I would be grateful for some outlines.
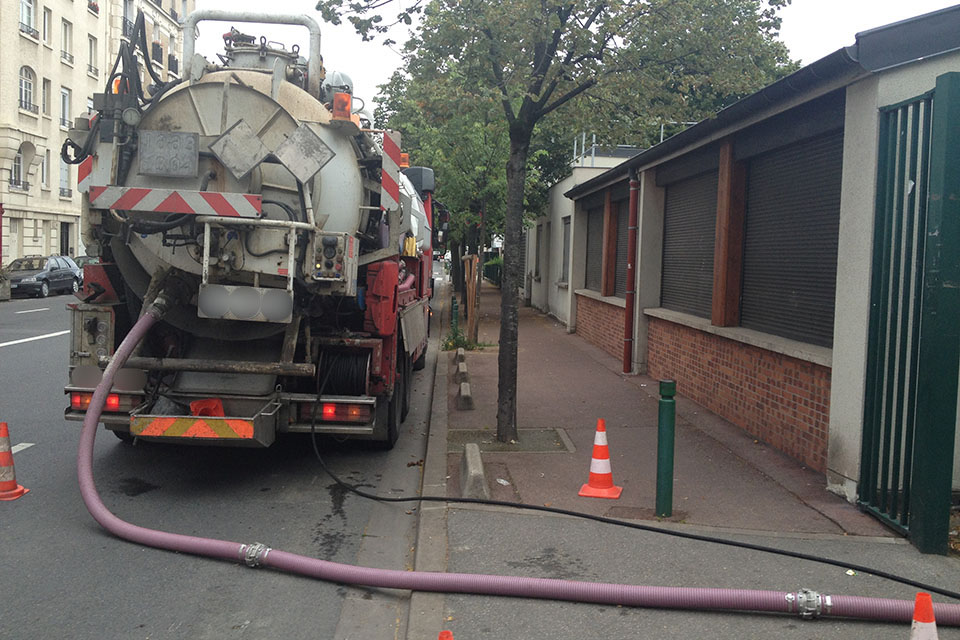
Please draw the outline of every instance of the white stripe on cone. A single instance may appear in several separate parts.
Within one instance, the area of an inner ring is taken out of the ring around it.
[[[938,634],[935,622],[920,622],[915,620],[912,622],[911,629],[910,640],[938,640]]]
[[[590,468],[590,473],[599,474],[612,474],[611,464],[609,459],[602,459],[592,458]]]
[[[606,433],[605,431],[595,431],[595,438],[594,445],[600,445],[604,446],[608,444]]]

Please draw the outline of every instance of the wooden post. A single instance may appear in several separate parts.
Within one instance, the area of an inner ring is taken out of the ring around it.
[[[466,293],[463,306],[467,313],[467,330],[466,337],[470,340],[474,339],[476,327],[476,289],[477,285],[476,272],[478,257],[474,255],[463,256],[466,289]]]
[[[735,161],[732,141],[725,140],[720,150],[714,265],[714,277],[712,307],[712,324],[716,326],[737,326],[739,322],[739,308],[742,273],[746,194],[746,169],[744,163]]]

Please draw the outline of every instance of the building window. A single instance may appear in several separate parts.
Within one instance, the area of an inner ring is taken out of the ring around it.
[[[72,25],[68,20],[62,20],[61,59],[73,65],[74,58],[72,51]]]
[[[44,152],[41,163],[41,188],[49,188],[49,175],[50,153],[49,149]]]
[[[587,242],[586,261],[585,288],[599,293],[602,289],[602,265],[604,216],[602,207],[588,210],[587,219]]]
[[[23,179],[24,175],[23,158],[21,150],[18,150],[14,159],[9,186],[20,189],[24,188],[24,183]]]
[[[629,231],[629,207],[627,201],[620,201],[611,203],[616,216],[617,229],[614,286],[614,296],[624,298],[628,287],[627,278],[628,247]]]
[[[61,105],[60,121],[61,127],[68,129],[70,125],[71,103],[71,90],[65,87],[61,87],[60,99]]]
[[[25,27],[35,32],[35,9],[34,0],[20,0],[20,22],[21,26]]]
[[[42,110],[44,115],[50,115],[50,105],[51,83],[49,79],[44,78],[42,82],[42,91],[41,102]]]
[[[19,234],[20,226],[20,220],[16,218],[10,218],[9,223],[9,234]]]
[[[740,323],[742,327],[830,348],[833,340],[843,149],[843,132],[839,131],[777,149],[751,159],[748,167]]]
[[[60,158],[60,170],[59,191],[61,197],[69,197],[72,195],[70,187],[70,166]]]
[[[50,44],[50,40],[52,25],[52,11],[48,8],[44,8],[42,16],[42,39],[44,43],[48,45]]]
[[[88,63],[87,70],[90,75],[98,76],[99,72],[97,65],[97,39],[93,36],[88,35]]]
[[[37,114],[38,108],[34,103],[34,88],[36,76],[32,70],[26,66],[21,66],[19,76],[19,107]]]
[[[571,218],[568,216],[562,219],[562,231],[563,235],[562,240],[562,259],[561,282],[565,284],[569,282],[569,275],[571,232]]]
[[[718,178],[718,171],[713,171],[666,185],[665,198],[661,294],[661,307],[705,318],[711,318],[712,310],[713,277]]]

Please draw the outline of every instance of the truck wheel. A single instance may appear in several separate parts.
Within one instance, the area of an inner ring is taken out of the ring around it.
[[[120,440],[125,443],[131,444],[134,440],[134,436],[128,431],[112,430],[110,431]]]
[[[378,397],[377,414],[377,420],[382,424],[381,420],[386,423],[386,433],[380,432],[380,439],[372,441],[371,445],[377,449],[390,450],[395,446],[399,436],[400,426],[404,417],[403,410],[406,382],[402,358],[398,358],[396,379],[393,396],[387,401]]]
[[[424,348],[423,352],[417,360],[412,364],[412,369],[418,371],[424,369],[426,365],[427,348]]]
[[[402,402],[401,421],[405,420],[409,412],[412,393],[412,371],[409,357],[405,352],[401,352],[401,356],[403,369],[403,392]]]

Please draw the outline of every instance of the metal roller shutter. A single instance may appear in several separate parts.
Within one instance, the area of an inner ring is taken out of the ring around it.
[[[741,326],[821,346],[832,346],[840,205],[843,132],[839,131],[777,150],[755,158],[749,164],[741,308]]]
[[[602,283],[603,219],[603,208],[588,210],[587,227],[587,247],[586,260],[585,289],[601,292]]]
[[[661,307],[707,318],[711,317],[718,172],[712,171],[666,186],[662,282],[661,287]]]
[[[616,257],[614,291],[616,297],[625,298],[627,279],[627,267],[629,227],[629,210],[628,201],[619,201],[612,204],[616,215],[617,224]]]

